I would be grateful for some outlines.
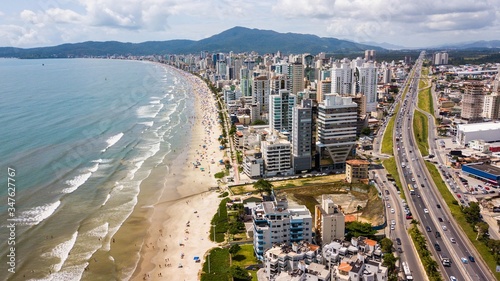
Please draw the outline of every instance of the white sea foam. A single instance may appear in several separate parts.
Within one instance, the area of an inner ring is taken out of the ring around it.
[[[148,127],[152,127],[154,123],[153,121],[148,121],[150,122],[143,122],[137,123],[143,125],[144,125]]]
[[[134,163],[134,168],[133,168],[128,172],[127,177],[127,178],[131,180],[134,179],[136,173],[142,166],[144,162],[144,160],[141,160]]]
[[[148,103],[152,104],[160,104],[160,100],[153,100]]]
[[[77,237],[78,235],[78,231],[72,235],[70,239],[66,241],[61,243],[54,248],[53,248],[51,252],[46,253],[42,254],[42,257],[47,258],[56,257],[60,259],[60,261],[52,266],[52,269],[57,272],[60,271],[64,263],[68,257],[70,252],[74,245]]]
[[[93,166],[88,169],[89,172],[93,173],[97,171],[100,163],[96,162]]]
[[[111,196],[111,194],[107,194],[107,196],[105,200],[101,205],[103,206],[107,203]]]
[[[136,112],[138,117],[141,118],[154,118],[158,115],[159,111],[163,108],[163,104],[159,103],[161,104],[152,104],[144,106],[140,106],[137,110]]]
[[[108,232],[109,224],[110,223],[106,222],[105,223],[94,228],[85,233],[87,235],[100,238],[104,238],[107,234]]]
[[[14,220],[21,224],[28,225],[38,225],[42,221],[51,216],[60,205],[61,201],[57,201],[52,203],[51,203],[40,206],[37,206],[22,212]]]
[[[83,174],[81,174],[70,180],[67,180],[65,183],[70,187],[65,188],[60,192],[64,193],[68,194],[73,192],[76,190],[88,180],[92,174],[92,173],[89,168],[89,172],[87,172]]]
[[[118,134],[111,137],[106,140],[107,146],[105,149],[101,150],[101,152],[104,152],[115,144],[122,138],[124,134],[122,132]]]

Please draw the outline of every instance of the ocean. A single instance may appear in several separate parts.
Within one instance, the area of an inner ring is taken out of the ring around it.
[[[126,257],[108,254],[114,235],[130,215],[137,203],[140,192],[155,195],[155,184],[143,185],[152,174],[168,175],[169,160],[176,157],[175,153],[190,139],[188,120],[194,116],[194,98],[189,84],[179,72],[160,64],[138,61],[99,59],[60,59],[34,60],[0,59],[0,122],[1,126],[0,169],[0,223],[1,253],[0,280],[82,280],[91,260],[103,259],[101,280],[126,279],[131,276],[139,257],[136,246],[125,252]],[[15,274],[8,272],[11,251],[8,242],[15,241]],[[140,241],[140,235],[132,233],[131,241]],[[15,223],[15,234],[6,227]],[[15,189],[15,195],[8,188],[8,180]],[[144,227],[148,222],[137,222],[137,228]],[[149,200],[154,204],[154,195]]]

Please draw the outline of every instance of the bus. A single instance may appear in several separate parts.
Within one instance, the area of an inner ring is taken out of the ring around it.
[[[413,278],[410,270],[409,267],[406,262],[402,262],[402,266],[405,278],[407,278],[404,280],[413,280]]]
[[[415,193],[414,189],[411,184],[408,184],[408,188],[410,192],[410,195],[414,195]]]

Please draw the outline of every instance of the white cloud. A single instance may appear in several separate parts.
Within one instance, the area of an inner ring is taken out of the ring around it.
[[[424,0],[414,1],[392,0],[260,0],[251,1],[239,0],[81,0],[77,2],[68,0],[43,2],[18,4],[21,8],[14,9],[10,6],[0,11],[0,25],[19,27],[0,31],[0,46],[10,42],[22,42],[39,45],[49,42],[56,44],[69,41],[98,40],[140,41],[176,39],[184,38],[197,40],[217,33],[237,25],[286,32],[314,34],[324,37],[334,37],[356,41],[384,41],[406,45],[406,40],[423,44],[430,38],[442,40],[457,40],[456,34],[468,34],[470,41],[479,36],[483,39],[496,39],[492,33],[498,36],[500,28],[500,0]],[[405,38],[403,44],[397,41],[401,38]]]
[[[67,9],[53,8],[48,10],[47,9],[46,15],[49,19],[57,23],[82,23],[84,17],[81,15],[72,10]]]
[[[333,8],[336,2],[335,0],[278,0],[276,4],[272,8],[276,14],[282,14],[289,18],[299,17],[303,17],[324,18],[333,16]]]

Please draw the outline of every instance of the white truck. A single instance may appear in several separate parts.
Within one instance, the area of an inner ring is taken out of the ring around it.
[[[440,255],[440,258],[442,265],[446,267],[450,267],[451,265],[450,259],[447,257],[443,255]]]

